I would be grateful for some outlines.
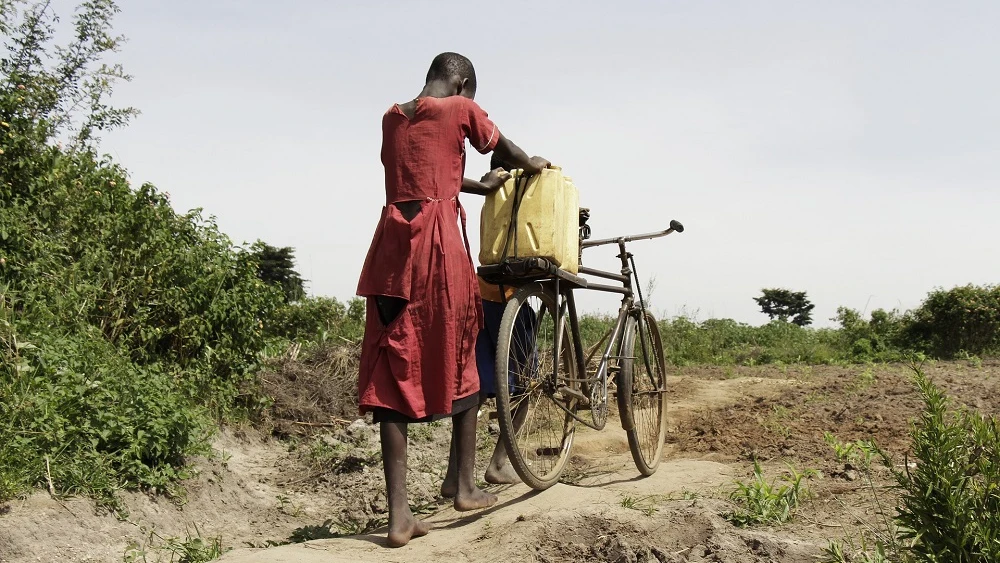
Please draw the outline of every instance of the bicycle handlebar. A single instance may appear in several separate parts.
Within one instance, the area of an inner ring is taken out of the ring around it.
[[[610,244],[621,244],[641,240],[646,240],[666,236],[674,232],[680,233],[684,231],[684,227],[679,221],[671,220],[669,229],[662,231],[628,236],[594,240],[589,240],[581,242],[581,248],[587,248]]]

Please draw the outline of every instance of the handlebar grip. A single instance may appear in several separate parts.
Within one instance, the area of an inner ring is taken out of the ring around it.
[[[684,227],[680,222],[675,220],[671,220],[670,223],[670,228],[679,233],[684,232]]]

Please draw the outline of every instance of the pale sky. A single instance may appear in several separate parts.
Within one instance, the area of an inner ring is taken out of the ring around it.
[[[350,299],[384,201],[383,173],[379,159],[381,114],[393,103],[410,100],[420,91],[429,61],[440,51],[458,51],[473,59],[479,79],[478,101],[512,141],[564,168],[580,189],[581,205],[590,207],[595,238],[663,229],[672,217],[685,223],[686,233],[633,245],[641,275],[657,277],[653,308],[665,316],[729,317],[758,325],[767,320],[752,300],[764,286],[805,290],[816,305],[816,325],[826,326],[840,304],[858,309],[913,307],[935,286],[1000,283],[997,215],[1000,205],[1000,2],[687,2],[589,1],[480,3],[413,0],[406,2],[121,0],[116,29],[130,38],[119,58],[135,81],[119,87],[113,101],[143,111],[129,128],[105,137],[103,147],[130,171],[133,182],[151,182],[170,195],[178,212],[201,206],[238,244],[260,238],[275,246],[293,246],[311,294]],[[618,308],[614,295],[589,294],[581,300],[585,310],[609,312]],[[616,267],[612,249],[594,249],[583,256],[589,266]],[[478,246],[479,197],[462,196],[471,218],[474,256]],[[487,169],[488,159],[471,151],[466,175],[477,178]],[[66,18],[68,0],[54,4]]]

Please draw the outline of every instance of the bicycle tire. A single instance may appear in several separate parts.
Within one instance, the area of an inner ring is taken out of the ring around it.
[[[629,316],[621,350],[621,369],[618,375],[617,388],[617,399],[622,425],[626,432],[631,453],[636,466],[642,475],[649,476],[655,472],[661,460],[666,434],[665,364],[661,338],[655,318],[648,310]],[[640,350],[635,350],[636,336],[640,337]]]
[[[576,385],[560,380],[564,377],[575,377],[574,347],[564,315],[563,346],[558,370],[553,370],[555,335],[554,313],[558,303],[554,292],[540,283],[533,283],[519,289],[506,305],[500,328],[496,353],[496,398],[500,435],[513,468],[525,484],[537,490],[544,490],[556,483],[567,463],[575,432],[575,419],[556,403],[575,413],[578,400],[556,391],[560,383],[565,386]],[[530,341],[518,335],[517,328],[525,328],[534,334]],[[501,374],[507,374],[506,386]]]

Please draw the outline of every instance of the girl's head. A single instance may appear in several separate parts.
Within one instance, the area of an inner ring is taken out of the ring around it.
[[[465,56],[452,52],[444,52],[434,58],[428,71],[425,82],[425,87],[434,82],[440,83],[450,95],[460,95],[470,99],[475,99],[477,84],[475,70],[471,61]]]

